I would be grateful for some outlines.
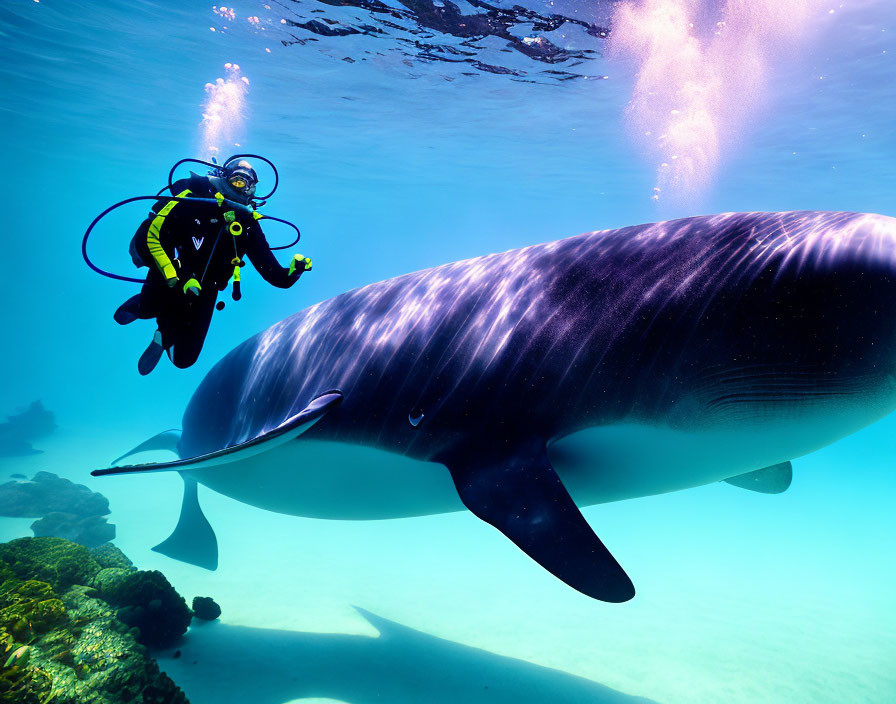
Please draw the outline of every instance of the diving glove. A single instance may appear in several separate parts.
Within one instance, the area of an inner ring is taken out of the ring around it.
[[[198,281],[194,278],[190,278],[183,286],[183,291],[185,294],[190,293],[194,295],[198,296],[201,290],[201,286]]]
[[[291,262],[289,269],[289,275],[293,275],[297,270],[301,273],[312,269],[312,260],[309,258],[299,254],[295,254]]]

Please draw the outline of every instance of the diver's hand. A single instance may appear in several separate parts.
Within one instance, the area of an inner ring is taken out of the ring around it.
[[[183,290],[184,294],[192,294],[198,296],[201,290],[201,286],[198,281],[194,278],[190,278],[183,286]]]
[[[312,259],[299,254],[295,254],[291,262],[289,269],[289,275],[294,275],[297,271],[301,273],[312,270]]]

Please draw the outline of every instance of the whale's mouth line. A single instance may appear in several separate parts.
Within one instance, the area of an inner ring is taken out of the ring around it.
[[[860,390],[850,391],[794,390],[779,389],[763,391],[755,390],[725,394],[719,396],[708,401],[707,407],[712,410],[717,410],[728,406],[744,404],[785,403],[796,404],[802,402],[808,402],[841,397],[859,396]]]
[[[775,404],[798,405],[852,399],[873,390],[878,379],[872,373],[845,373],[819,367],[757,364],[728,368],[713,368],[695,376],[690,385],[690,392],[709,413],[734,407],[771,405]]]

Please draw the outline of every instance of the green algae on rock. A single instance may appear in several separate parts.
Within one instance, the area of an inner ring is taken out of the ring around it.
[[[47,582],[57,592],[65,590],[73,584],[88,584],[91,577],[99,571],[100,566],[91,556],[87,548],[64,539],[53,537],[22,538],[0,545],[0,558],[18,579],[35,579]]]
[[[130,574],[136,571],[134,568],[130,569],[114,567],[100,569],[98,573],[91,578],[89,585],[99,591],[100,596],[108,601],[108,596],[122,580]]]
[[[188,704],[185,695],[158,667],[128,629],[116,619],[115,610],[101,600],[89,596],[91,590],[75,585],[62,595],[66,616],[66,627],[50,629],[32,639],[27,646],[20,645],[18,641],[10,642],[6,633],[0,627],[0,661],[7,663],[12,655],[26,646],[29,659],[23,663],[21,658],[0,669],[0,702],[72,704],[117,704],[127,702],[138,704]]]
[[[17,642],[27,643],[35,637],[47,632],[66,619],[65,608],[49,584],[35,580],[22,581],[11,578],[0,585],[0,628],[11,634]]]
[[[150,647],[168,647],[186,632],[192,616],[186,602],[159,571],[136,571],[122,552],[113,546],[92,551],[63,538],[41,538],[23,538],[0,545],[0,558],[17,578],[24,579],[31,577],[46,582],[56,591],[63,591],[74,584],[89,586],[99,590],[100,597],[119,609],[118,618],[129,626],[140,628],[139,642]],[[102,567],[94,555],[105,564],[126,565],[126,567]]]
[[[0,545],[0,662],[0,704],[124,704],[188,704],[185,695],[158,667],[138,638],[138,631],[119,620],[116,606],[106,603],[97,588],[76,581],[122,582],[139,573],[132,566],[101,568],[101,564],[131,564],[113,545],[98,552],[96,560],[82,547],[56,538],[27,538]],[[72,569],[72,559],[83,561],[78,570]],[[169,589],[179,598],[162,576]]]
[[[108,542],[97,547],[89,549],[90,554],[99,565],[103,568],[122,568],[136,570],[132,562],[121,550],[111,543]]]

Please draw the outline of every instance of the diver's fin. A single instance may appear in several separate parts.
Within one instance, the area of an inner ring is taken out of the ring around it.
[[[143,472],[204,469],[217,465],[244,459],[271,449],[291,440],[303,433],[326,414],[330,410],[340,403],[343,397],[341,392],[333,390],[314,398],[303,410],[289,418],[278,426],[242,443],[194,457],[174,461],[121,466],[91,471],[92,476]]]
[[[512,454],[449,464],[449,469],[462,501],[476,516],[496,527],[539,564],[570,586],[593,598],[610,602],[622,602],[631,599],[635,592],[631,580],[593,531],[568,493],[549,461],[544,441],[533,442],[527,447]]]
[[[135,454],[147,451],[158,450],[167,450],[172,452],[179,456],[177,447],[181,437],[181,430],[177,429],[170,429],[162,432],[148,439],[121,456],[112,461],[110,465],[115,466],[122,460]]]
[[[215,570],[218,565],[218,546],[214,531],[203,513],[199,504],[197,483],[194,479],[181,475],[184,481],[184,493],[181,511],[177,525],[172,533],[166,540],[151,549],[177,560],[210,570]]]
[[[723,481],[738,487],[761,493],[772,494],[782,493],[788,489],[792,481],[792,463],[788,461],[726,479]]]

